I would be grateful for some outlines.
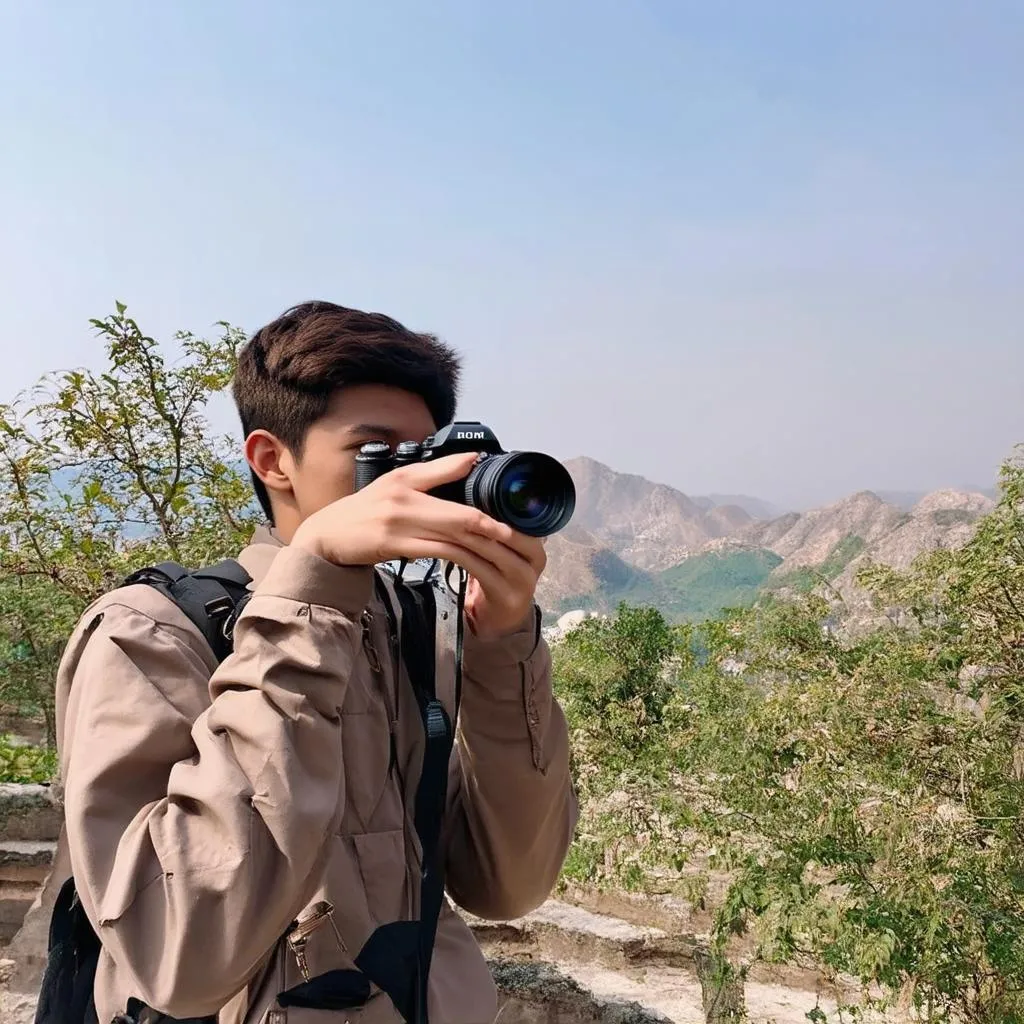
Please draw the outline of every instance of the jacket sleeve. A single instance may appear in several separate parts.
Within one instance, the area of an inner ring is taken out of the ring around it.
[[[371,592],[371,569],[340,568],[298,550],[284,549],[235,625],[235,650],[209,678],[211,704],[194,722],[179,708],[182,689],[205,686],[209,671],[197,649],[197,636],[120,603],[109,606],[80,653],[68,699],[62,755],[69,851],[82,905],[117,969],[144,1003],[175,1018],[214,1014],[247,983],[309,896],[307,891],[339,822],[345,798],[341,751],[340,711],[361,634],[357,622]]]
[[[535,606],[530,622],[520,631],[499,641],[483,642],[466,630],[464,653],[464,680],[455,774],[448,832],[447,888],[454,901],[465,910],[484,919],[512,919],[532,911],[548,898],[555,885],[574,834],[578,811],[570,773],[568,731],[564,714],[553,694],[550,651],[540,632],[540,611]]]

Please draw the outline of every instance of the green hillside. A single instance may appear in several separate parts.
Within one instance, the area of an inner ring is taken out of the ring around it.
[[[611,611],[622,601],[635,605],[653,605],[674,621],[700,620],[717,614],[722,608],[748,606],[752,604],[781,558],[767,549],[700,554],[660,573],[648,573],[632,567],[606,550],[597,555],[591,567],[602,586],[596,593],[567,597],[551,612],[554,616],[573,609]]]
[[[787,589],[803,594],[809,594],[824,581],[829,582],[836,579],[858,555],[864,551],[866,544],[862,537],[849,533],[834,546],[822,564],[816,567],[805,566],[776,577],[768,586],[769,590],[775,591]]]
[[[693,557],[659,574],[659,583],[669,599],[672,614],[688,619],[702,619],[717,613],[723,608],[746,606],[752,604],[773,570],[783,560],[769,549],[718,553],[707,553]]]

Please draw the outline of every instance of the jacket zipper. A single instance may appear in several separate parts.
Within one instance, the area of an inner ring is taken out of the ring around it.
[[[388,714],[389,732],[389,775],[393,773],[397,765],[397,722],[398,716],[397,699],[393,704],[387,689],[382,661],[373,637],[374,614],[367,608],[361,615],[362,633],[362,641],[375,682],[379,687]],[[389,645],[394,654],[394,631],[389,629]]]
[[[363,644],[371,669],[375,674],[379,674],[382,669],[380,658],[374,642],[372,633],[373,613],[368,609],[363,611],[361,619]]]
[[[385,694],[386,701],[390,697],[392,719],[390,729],[390,748],[391,766],[389,770],[397,773],[399,789],[403,811],[402,827],[406,847],[408,843],[408,824],[405,812],[406,803],[405,782],[404,776],[398,767],[397,740],[397,727],[400,714],[403,664],[400,640],[397,621],[389,614],[386,618],[388,629],[387,636],[393,680],[393,694]],[[411,920],[414,913],[414,873],[407,856],[405,866],[406,915]],[[368,636],[367,615],[372,623],[372,614],[364,611],[364,638]]]

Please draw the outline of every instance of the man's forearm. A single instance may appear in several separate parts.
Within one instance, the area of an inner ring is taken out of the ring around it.
[[[550,653],[535,620],[525,629],[504,640],[486,643],[467,638],[458,753],[458,792],[453,812],[448,862],[448,888],[454,900],[470,912],[485,918],[510,919],[531,911],[548,897],[557,880],[575,829],[577,807],[570,776],[568,732],[564,714],[553,694]]]

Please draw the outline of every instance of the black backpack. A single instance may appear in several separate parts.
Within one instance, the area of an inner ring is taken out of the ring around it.
[[[388,610],[390,623],[415,691],[425,731],[426,745],[415,807],[415,824],[423,853],[420,919],[384,924],[373,933],[355,960],[356,969],[330,971],[278,995],[279,1005],[341,1010],[361,1006],[369,999],[371,981],[387,994],[407,1024],[427,1024],[427,984],[438,918],[444,897],[443,857],[439,848],[440,827],[446,800],[448,765],[454,739],[454,724],[435,692],[436,594],[441,588],[431,569],[422,580],[406,581],[401,570],[393,581],[402,612],[401,637],[397,635],[395,610],[379,573],[375,575],[377,590]],[[92,995],[101,944],[81,905],[72,876],[63,885],[55,901],[49,928],[48,958],[41,985],[34,1024],[99,1024]],[[143,584],[154,586],[175,602],[203,634],[219,662],[232,652],[234,624],[249,598],[249,574],[235,560],[227,560],[193,573],[170,561],[129,575],[122,585]],[[216,1024],[216,1017],[175,1019],[151,1009],[132,998],[112,1024]],[[465,588],[463,576],[458,598],[456,669],[456,710],[461,696],[462,614]]]

